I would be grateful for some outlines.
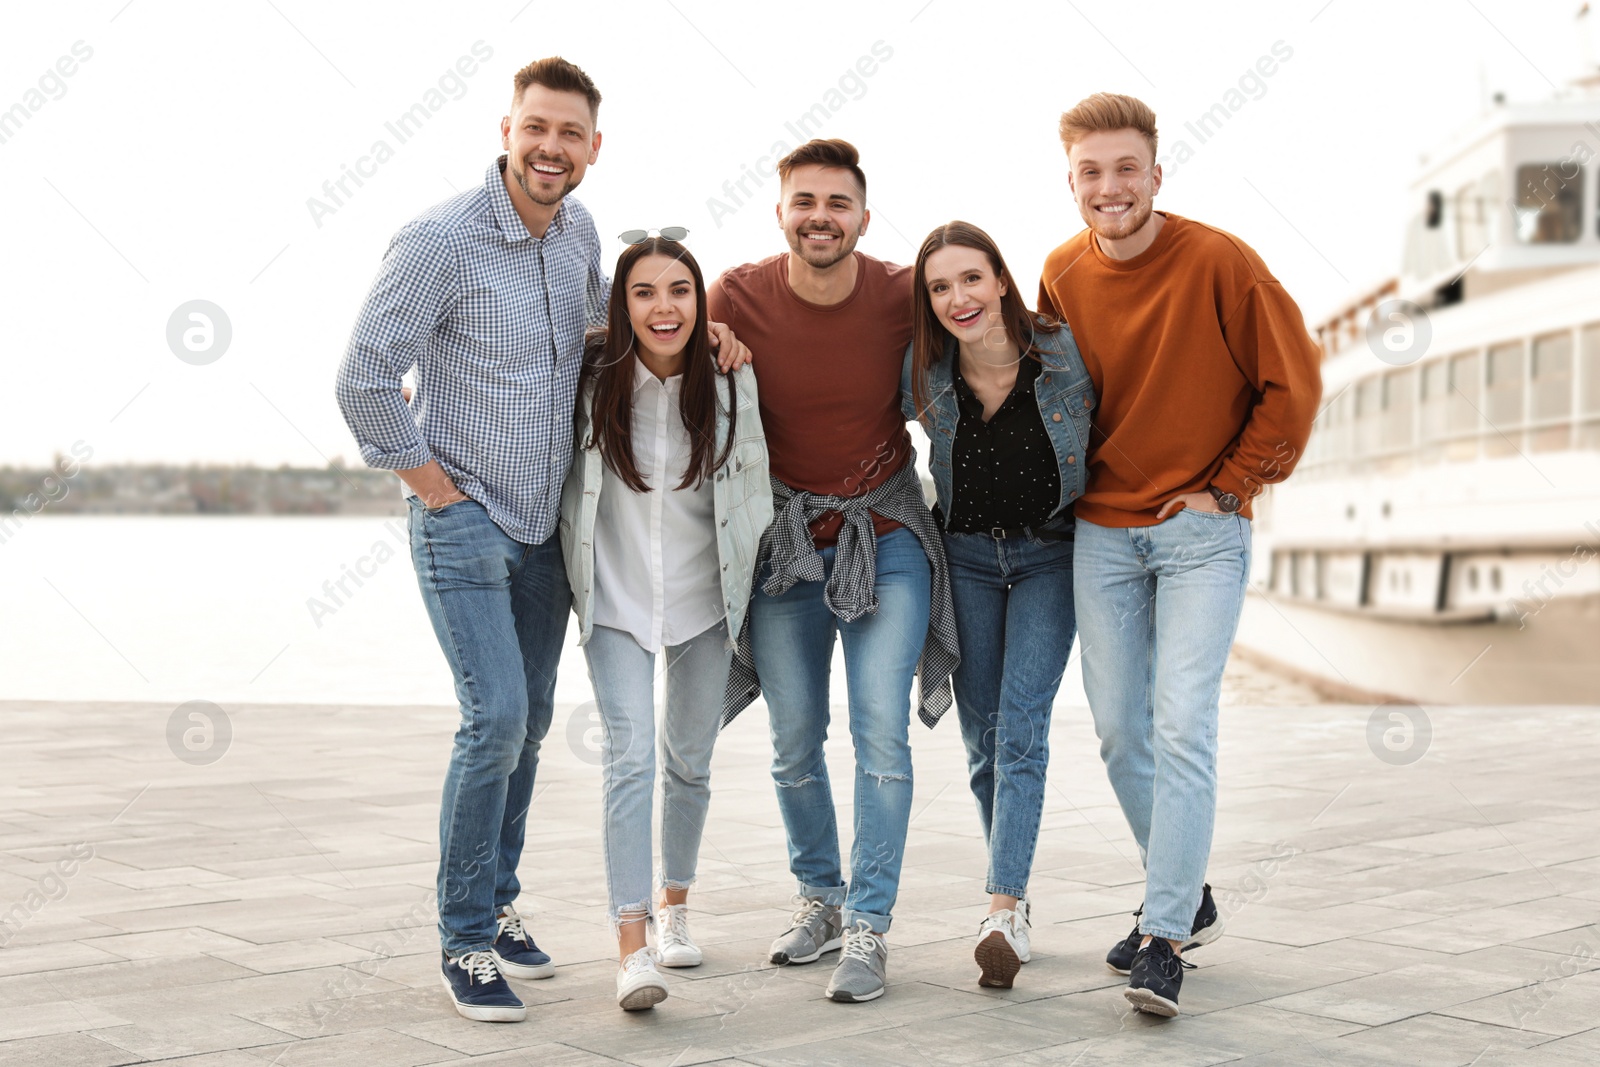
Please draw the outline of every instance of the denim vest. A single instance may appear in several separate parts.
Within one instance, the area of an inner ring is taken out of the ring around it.
[[[726,462],[714,473],[712,485],[721,581],[727,616],[730,649],[737,639],[752,591],[759,540],[774,516],[767,455],[753,372],[747,366],[733,373],[737,399],[736,439]],[[575,419],[574,460],[563,487],[559,532],[580,630],[579,645],[586,643],[591,634],[594,596],[594,561],[593,536],[605,465],[598,447],[587,448],[592,420],[592,390],[582,390]],[[719,444],[727,439],[726,386],[719,375],[716,435]]]
[[[1056,333],[1037,333],[1034,338],[1044,367],[1035,384],[1036,399],[1044,426],[1056,454],[1062,495],[1050,516],[1052,520],[1069,514],[1073,504],[1084,492],[1086,477],[1086,453],[1090,428],[1090,414],[1096,403],[1094,388],[1069,327],[1064,323]],[[928,370],[928,407],[919,420],[912,389],[913,348],[908,346],[903,366],[901,390],[903,412],[907,419],[921,422],[930,440],[930,469],[941,511],[947,516],[953,512],[952,451],[961,412],[952,380],[958,356],[958,341],[947,333],[944,359]]]

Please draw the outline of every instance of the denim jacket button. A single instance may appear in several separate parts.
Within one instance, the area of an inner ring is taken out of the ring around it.
[[[1072,465],[1076,463],[1076,455],[1069,455],[1067,458],[1067,464]]]
[[[1057,412],[1053,413],[1051,417],[1054,422],[1062,422],[1062,417],[1061,413]]]

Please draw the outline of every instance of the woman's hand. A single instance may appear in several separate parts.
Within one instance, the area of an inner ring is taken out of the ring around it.
[[[728,325],[710,320],[707,324],[712,346],[716,349],[719,370],[726,373],[750,363],[753,358],[751,351],[739,341]]]

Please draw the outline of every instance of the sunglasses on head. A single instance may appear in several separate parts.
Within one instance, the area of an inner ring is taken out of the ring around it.
[[[628,245],[634,245],[644,242],[654,235],[670,241],[680,242],[690,233],[687,228],[679,226],[669,226],[657,230],[633,229],[625,231],[619,235],[619,240]]]

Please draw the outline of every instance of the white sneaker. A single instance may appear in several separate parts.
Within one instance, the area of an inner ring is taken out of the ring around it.
[[[688,929],[686,904],[674,905],[664,905],[656,912],[657,944],[660,965],[664,967],[693,967],[703,963],[703,953],[693,942]]]
[[[631,954],[622,961],[617,978],[617,1003],[625,1010],[633,1011],[652,1008],[668,997],[667,986],[655,967],[656,955],[655,950],[647,946]]]
[[[1013,909],[1005,909],[988,914],[982,921],[974,954],[981,971],[979,981],[980,986],[1011,989],[1016,973],[1031,959],[1029,905],[1024,899]]]

